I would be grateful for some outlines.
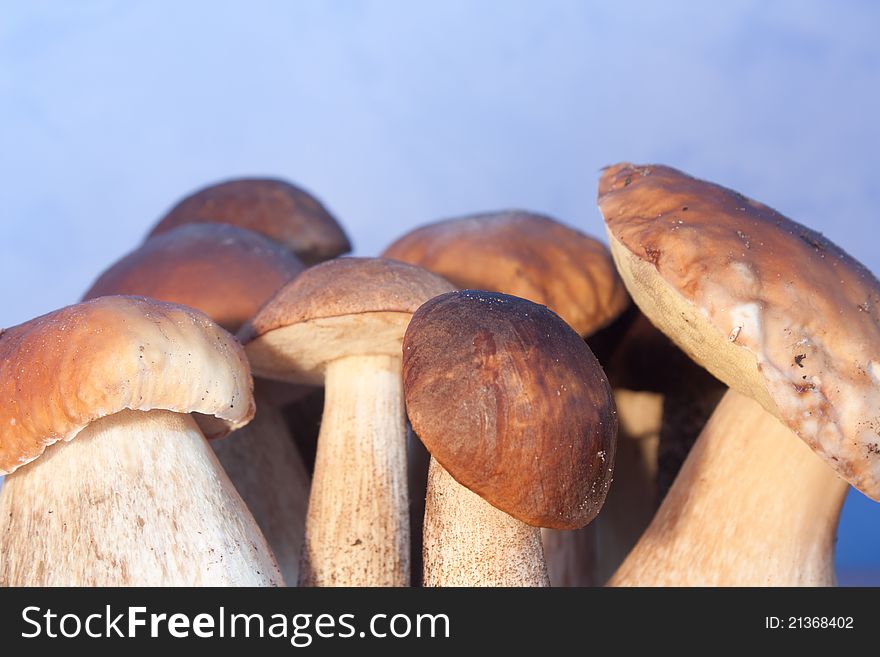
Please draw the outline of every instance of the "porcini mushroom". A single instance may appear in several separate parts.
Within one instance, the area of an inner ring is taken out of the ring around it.
[[[282,286],[304,270],[304,266],[291,252],[259,234],[227,224],[194,223],[184,224],[155,236],[118,261],[101,275],[86,294],[85,299],[108,295],[137,295],[190,306],[203,312],[233,334]],[[279,405],[273,402],[279,391],[258,380],[255,394],[256,412],[253,421],[226,438],[210,441],[218,458],[252,513],[274,553],[286,581],[293,585],[297,581],[309,488],[309,477],[302,458],[286,426]],[[294,399],[294,391],[280,391],[281,399]]]
[[[288,248],[306,264],[311,265],[350,252],[351,246],[345,233],[336,220],[316,198],[299,187],[282,180],[263,178],[245,178],[230,180],[206,187],[184,198],[167,213],[150,232],[151,237],[186,223],[203,222],[226,223],[249,229],[264,235]]]
[[[580,335],[587,336],[609,323],[627,307],[629,301],[606,247],[600,242],[577,230],[544,215],[518,210],[510,210],[439,221],[416,229],[399,238],[384,251],[383,256],[416,265],[442,276],[461,289],[482,289],[520,297],[550,307]]]
[[[302,585],[403,586],[409,584],[409,538],[406,481],[406,446],[401,371],[401,342],[412,313],[427,299],[453,289],[448,282],[420,268],[389,260],[370,258],[340,258],[312,267],[279,291],[239,333],[255,371],[260,376],[294,383],[325,384],[325,400],[306,523],[306,539],[299,579]]]
[[[824,585],[834,583],[833,550],[836,525],[849,482],[870,497],[880,500],[880,451],[876,431],[879,403],[877,352],[880,341],[880,284],[863,266],[819,234],[734,191],[696,179],[666,166],[619,164],[604,170],[599,186],[599,205],[606,221],[615,261],[632,297],[649,319],[695,360],[730,387],[696,443],[650,527],[610,582],[616,585]]]
[[[606,326],[628,307],[629,300],[607,248],[598,241],[545,215],[519,210],[506,210],[438,221],[418,228],[399,238],[384,251],[383,256],[414,264],[445,277],[459,288],[499,292],[524,298],[549,307],[585,338]],[[597,584],[597,529],[603,522],[602,518],[576,531],[542,530],[546,562],[552,586],[589,586]],[[428,453],[418,444],[411,449],[413,486],[424,492],[428,463]],[[618,489],[637,473],[618,469]],[[421,514],[413,518],[413,531],[421,531]]]
[[[204,439],[243,426],[253,415],[252,382],[243,350],[231,336],[198,311],[135,297],[102,297],[50,313],[2,332],[0,345],[0,473],[9,473],[0,495],[0,584],[13,586],[60,585],[275,585],[283,583],[271,553],[254,521]]]
[[[429,586],[548,586],[539,527],[574,529],[588,524],[600,510],[611,479],[617,425],[612,395],[604,373],[584,340],[548,308],[517,297],[491,292],[467,290],[441,295],[425,303],[414,315],[404,338],[404,387],[407,411],[414,430],[431,453],[424,531],[424,585]]]

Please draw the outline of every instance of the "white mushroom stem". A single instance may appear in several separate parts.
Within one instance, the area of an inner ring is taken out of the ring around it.
[[[396,356],[371,355],[347,357],[328,363],[325,375],[325,400],[306,522],[306,537],[300,573],[300,584],[306,586],[408,586],[410,574],[405,416],[403,402],[401,358]]]
[[[848,487],[808,446],[754,400],[729,390],[702,432],[651,525],[609,583],[616,586],[814,586],[834,584],[834,544],[838,520]]]
[[[548,587],[549,583],[542,546],[540,529],[523,523],[493,506],[455,480],[433,457],[429,467],[423,543],[424,573],[423,586],[528,587]]]
[[[7,477],[0,499],[0,586],[259,586],[284,584],[272,555],[254,521],[191,416],[156,410],[147,412],[123,411],[93,422],[70,442],[53,444],[43,456]]]
[[[275,555],[285,581],[291,586],[296,585],[299,575],[299,565],[304,537],[305,521],[309,491],[309,476],[298,449],[279,408],[258,394],[256,415],[250,423],[227,437],[211,443],[220,462],[248,507]]]

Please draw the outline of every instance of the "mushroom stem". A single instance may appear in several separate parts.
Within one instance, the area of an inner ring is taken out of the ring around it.
[[[423,586],[548,587],[549,583],[539,528],[525,524],[491,505],[482,498],[457,482],[433,457],[429,469],[423,543],[424,573]]]
[[[731,390],[727,392],[698,439],[651,525],[608,584],[619,586],[815,586],[835,584],[833,561],[836,528],[848,485],[790,430],[753,400]]]
[[[273,551],[285,580],[290,585],[296,585],[298,577],[309,491],[309,476],[299,452],[279,408],[257,394],[256,399],[256,415],[252,421],[226,438],[212,441],[214,451],[227,474],[244,500]]]
[[[306,536],[300,572],[300,584],[304,586],[408,586],[410,577],[408,500],[406,470],[406,438],[400,357],[384,355],[346,356],[326,366],[325,401],[306,521]]]
[[[253,519],[190,415],[155,410],[147,412],[123,411],[92,422],[69,443],[57,442],[40,458],[7,477],[0,499],[0,586],[169,586],[174,585],[259,586],[284,584],[274,559]]]

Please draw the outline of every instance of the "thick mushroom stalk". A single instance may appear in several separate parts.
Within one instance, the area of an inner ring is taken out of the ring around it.
[[[414,431],[432,454],[423,538],[424,584],[433,586],[470,585],[549,586],[539,527],[579,529],[593,520],[603,503],[611,477],[617,426],[611,390],[600,366],[582,338],[548,308],[517,297],[481,291],[467,290],[438,296],[424,304],[414,315],[404,338],[404,387],[407,411]]]
[[[345,357],[328,364],[325,375],[326,396],[313,477],[313,493],[310,498],[306,523],[308,539],[302,557],[301,584],[308,586],[369,585],[382,586],[404,586],[408,584],[409,571],[407,554],[409,542],[408,500],[406,476],[406,432],[402,393],[400,357],[385,355]]]
[[[0,581],[8,585],[262,585],[283,583],[274,559],[260,531],[205,441],[204,435],[219,436],[247,423],[254,414],[251,376],[241,348],[232,337],[196,310],[134,297],[102,297],[46,315],[6,331],[0,339],[0,395],[8,401],[0,410],[0,472],[12,472],[0,494]]]
[[[658,512],[637,545],[608,583],[613,586],[834,586],[834,543],[839,516],[849,486],[789,429],[750,398],[729,390],[705,427]]]
[[[52,445],[42,457],[9,475],[0,494],[0,541],[3,557],[0,561],[0,586],[262,586],[283,584],[273,557],[248,511],[192,418],[182,414],[158,410],[146,412],[122,411],[93,422],[71,442]]]
[[[667,584],[714,581],[784,585],[833,582],[832,551],[829,546],[844,494],[838,475],[873,499],[880,499],[880,462],[875,423],[880,411],[876,357],[880,346],[880,283],[863,266],[819,234],[734,191],[686,175],[669,167],[620,164],[606,170],[600,182],[599,203],[608,228],[612,254],[630,293],[645,315],[697,362],[739,394],[755,400],[751,407],[731,392],[696,443],[656,519],[613,581],[640,584],[639,576],[662,570]],[[711,548],[717,559],[697,558],[687,547],[698,539],[681,535],[692,531],[707,540],[706,526],[692,521],[697,516],[719,531]],[[729,533],[752,522],[764,532]],[[773,479],[774,486],[758,485],[754,472]],[[778,564],[796,558],[804,560],[785,568]],[[787,428],[784,432],[770,420],[770,415]],[[729,552],[734,548],[744,556],[736,560]],[[817,462],[822,460],[829,472],[823,475]],[[723,575],[706,571],[717,564]],[[811,461],[803,451],[811,449],[816,456]],[[711,480],[717,488],[705,490]]]
[[[341,258],[312,267],[280,290],[239,333],[257,375],[298,384],[325,385],[324,407],[307,516],[300,584],[323,586],[408,586],[410,579],[408,494],[406,480],[406,435],[401,382],[401,348],[404,332],[414,312],[424,301],[453,288],[448,282],[415,266],[374,258]]]
[[[531,526],[516,519],[488,503],[481,497],[456,481],[433,457],[429,467],[423,536],[424,586],[535,587],[549,587],[550,582],[545,561],[540,528]]]

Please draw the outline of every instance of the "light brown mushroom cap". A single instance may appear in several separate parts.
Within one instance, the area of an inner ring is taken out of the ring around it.
[[[282,180],[254,178],[230,180],[206,187],[184,198],[163,217],[150,233],[151,237],[186,223],[207,222],[226,223],[249,229],[266,236],[290,249],[305,263],[312,264],[338,256],[351,250],[349,239],[337,221],[315,197],[298,187]]]
[[[326,363],[351,355],[401,355],[403,335],[413,313],[428,299],[455,289],[448,281],[419,267],[380,258],[345,258],[332,260],[308,269],[280,290],[239,333],[239,339],[244,344],[255,373],[264,377],[295,383],[321,384]]]
[[[60,440],[69,441],[92,421],[126,409],[146,411],[156,409],[195,414],[204,434],[216,438],[248,423],[255,413],[249,365],[236,339],[199,312],[182,306],[135,297],[109,296],[63,308],[0,333],[0,467],[0,473],[7,474],[40,456],[47,446]]]
[[[500,292],[529,300],[551,308],[582,336],[588,335],[608,324],[624,310],[629,300],[607,248],[597,240],[545,216],[518,210],[511,210],[440,221],[419,228],[400,238],[385,250],[382,256],[417,265],[444,277],[461,289],[477,289]]]
[[[734,191],[686,175],[667,166],[619,164],[604,170],[599,187],[599,206],[606,221],[615,260],[633,298],[647,316],[697,362],[734,389],[759,401],[763,407],[783,421],[850,483],[874,499],[880,498],[880,282],[864,267],[821,235]]]
[[[86,294],[84,299],[110,295],[135,295],[190,306],[203,312],[227,330],[235,332],[283,285],[305,269],[303,263],[287,249],[252,231],[225,224],[213,223],[184,224],[150,239],[118,261],[101,275]]]

